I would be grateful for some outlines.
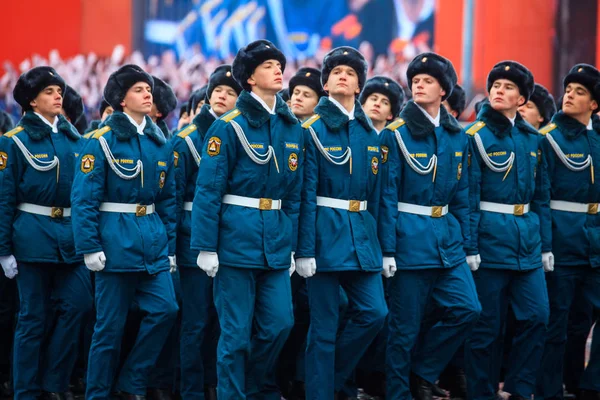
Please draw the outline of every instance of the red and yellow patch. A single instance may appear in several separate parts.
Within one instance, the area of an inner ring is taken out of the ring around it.
[[[95,160],[95,156],[90,154],[87,154],[82,157],[81,164],[81,171],[86,174],[90,172],[94,169]]]
[[[7,166],[8,161],[8,157],[7,153],[4,152],[0,152],[0,170],[4,170]]]
[[[208,140],[207,151],[210,157],[215,156],[219,154],[220,152],[221,143],[221,139],[213,136]]]
[[[377,175],[379,166],[379,161],[377,157],[372,157],[371,162],[371,168],[374,175]]]
[[[298,167],[298,157],[296,153],[291,153],[289,157],[288,158],[288,166],[291,171],[296,171]]]

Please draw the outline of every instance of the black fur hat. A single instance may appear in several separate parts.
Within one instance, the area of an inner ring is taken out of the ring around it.
[[[454,88],[451,95],[447,99],[450,106],[457,114],[456,119],[458,119],[466,107],[466,95],[464,90],[458,83]]]
[[[2,110],[0,110],[0,134],[3,134],[8,132],[14,128],[14,123],[11,116],[6,112]]]
[[[348,66],[355,70],[358,76],[359,89],[362,90],[364,87],[366,79],[368,67],[367,63],[363,55],[357,50],[351,47],[346,46],[342,46],[334,49],[325,55],[321,70],[321,80],[323,87],[327,82],[331,71],[336,67],[340,65]]]
[[[206,97],[208,85],[206,85],[192,92],[188,101],[187,106],[187,110],[189,114],[195,111],[198,105],[201,101],[207,101]]]
[[[115,110],[122,111],[122,107],[120,103],[122,102],[128,90],[134,85],[139,82],[144,82],[150,85],[152,91],[154,91],[154,81],[151,75],[144,71],[141,67],[131,64],[123,66],[111,74],[104,89],[104,98]]]
[[[23,111],[28,111],[32,109],[30,102],[35,99],[42,90],[51,85],[56,85],[60,87],[64,95],[66,84],[65,82],[52,67],[46,66],[39,66],[31,69],[20,76],[13,90],[13,96],[17,103],[22,107]]]
[[[152,76],[154,82],[153,101],[156,106],[157,110],[162,114],[161,118],[157,119],[158,121],[162,120],[167,117],[169,113],[173,111],[177,106],[177,99],[175,94],[173,90],[170,85],[169,85],[161,79],[155,76]]]
[[[387,96],[391,104],[391,111],[394,118],[398,117],[404,98],[404,92],[400,85],[395,81],[387,77],[381,76],[375,76],[367,81],[364,88],[361,93],[359,98],[361,105],[364,104],[369,96],[374,93],[378,93]]]
[[[590,91],[592,98],[600,104],[600,72],[593,66],[588,64],[580,63],[571,68],[569,72],[565,77],[563,83],[565,90],[569,83],[578,83],[586,87]]]
[[[537,107],[540,114],[544,120],[542,123],[542,126],[548,124],[554,115],[557,111],[554,99],[545,87],[541,85],[536,83],[532,94],[530,99]]]
[[[451,95],[453,90],[457,83],[457,75],[452,63],[444,57],[432,52],[428,52],[417,55],[409,64],[407,71],[407,81],[410,88],[412,88],[412,79],[417,75],[422,74],[426,74],[436,78],[440,85],[444,90],[446,94],[442,97],[442,101],[446,100]]]
[[[278,92],[278,94],[282,99],[285,102],[289,101],[291,98],[289,88],[285,88]]]
[[[104,99],[102,99],[101,104],[99,109],[100,115],[101,118],[104,111],[111,105]]]
[[[206,93],[206,99],[209,100],[211,96],[213,91],[217,86],[221,85],[225,85],[231,87],[239,95],[243,89],[234,78],[232,74],[232,69],[231,65],[222,65],[216,68],[211,75],[210,75]]]
[[[80,117],[84,112],[84,104],[82,99],[80,95],[71,87],[67,85],[64,92],[63,97],[63,108],[66,116],[73,125]]]
[[[489,93],[495,81],[499,79],[506,79],[514,83],[518,86],[520,94],[524,97],[526,102],[529,100],[534,89],[534,78],[532,73],[523,65],[517,62],[508,60],[510,61],[503,61],[495,65],[490,72],[487,79],[487,89]]]
[[[281,65],[282,73],[285,69],[286,63],[286,59],[284,55],[280,50],[276,48],[274,44],[267,40],[261,39],[250,43],[245,47],[239,48],[232,65],[232,72],[235,79],[245,91],[251,91],[251,87],[247,81],[259,65],[268,60],[277,60]]]
[[[305,67],[301,67],[296,73],[290,80],[289,85],[289,96],[292,97],[295,87],[301,85],[307,86],[315,92],[319,98],[327,95],[323,88],[321,81],[321,72],[315,68]]]

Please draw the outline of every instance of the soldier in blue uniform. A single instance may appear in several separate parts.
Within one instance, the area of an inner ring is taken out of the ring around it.
[[[1,136],[13,129],[14,125],[14,123],[11,116],[6,111],[0,110],[0,136]]]
[[[236,108],[213,123],[206,134],[202,151],[192,212],[192,228],[191,249],[198,252],[197,265],[214,279],[214,299],[222,332],[217,347],[218,395],[219,400],[249,398],[280,398],[277,392],[268,393],[265,387],[272,376],[281,349],[293,325],[289,269],[293,267],[293,254],[296,244],[304,145],[301,126],[277,93],[282,87],[282,75],[286,62],[284,55],[270,41],[258,40],[239,50],[232,65],[232,74],[243,90],[236,103]]]
[[[356,98],[365,84],[367,64],[362,54],[350,47],[339,47],[329,52],[324,58],[320,79],[329,96],[320,100],[313,116],[302,125],[306,130],[306,160],[297,256],[297,272],[307,279],[310,313],[310,322],[306,352],[306,397],[312,399],[331,399],[335,392],[339,392],[364,353],[383,325],[387,312],[380,274],[382,270],[382,256],[376,233],[376,226],[379,195],[379,141],[376,133]],[[339,321],[340,285],[348,296],[348,313],[352,315],[336,339]]]
[[[383,76],[375,76],[367,81],[360,95],[360,102],[366,114],[370,119],[377,133],[380,133],[390,122],[398,117],[404,100],[404,92],[402,88],[398,83],[391,79]]]
[[[92,309],[91,281],[81,256],[76,254],[71,223],[71,205],[70,198],[76,159],[82,146],[79,133],[61,114],[65,82],[52,67],[37,67],[21,75],[13,91],[15,99],[23,109],[24,114],[17,127],[0,138],[0,262],[7,278],[16,278],[21,305],[15,334],[13,364],[15,399],[33,399],[40,396],[51,399],[64,399],[77,355],[79,337],[72,332],[79,332],[86,316]]]
[[[135,301],[144,314],[135,343],[114,383],[123,398],[145,398],[148,375],[173,325],[178,309],[169,270],[175,263],[176,206],[172,148],[159,129],[147,115],[152,107],[153,78],[136,65],[125,65],[110,76],[104,91],[104,98],[116,110],[88,141],[80,155],[72,191],[74,235],[77,254],[83,254],[86,266],[95,273],[96,321],[89,358],[86,399],[107,399],[110,395],[117,369],[123,331],[130,305]]]
[[[524,119],[536,129],[540,129],[548,124],[556,112],[556,106],[552,96],[545,87],[539,84],[535,83],[534,90],[529,101],[525,104],[519,107],[518,111]]]
[[[290,80],[289,87],[290,107],[295,116],[302,122],[314,115],[314,110],[321,98],[327,95],[322,86],[321,81],[321,71],[310,67],[302,67],[297,72]]]
[[[434,53],[423,53],[410,62],[407,72],[407,79],[411,86],[414,100],[407,102],[398,119],[381,132],[382,172],[381,210],[379,216],[379,233],[385,260],[390,257],[398,267],[389,285],[390,305],[389,330],[387,349],[387,397],[395,399],[410,399],[411,395],[417,399],[431,399],[435,388],[433,384],[467,336],[480,310],[472,277],[465,261],[464,246],[469,238],[468,178],[466,172],[468,142],[461,127],[441,104],[452,92],[457,80],[456,73],[450,61]],[[419,338],[420,328],[428,307],[445,308],[446,314]]]
[[[153,76],[154,83],[153,100],[153,105],[149,115],[152,120],[161,130],[168,141],[172,136],[170,131],[165,121],[168,116],[177,106],[177,98],[171,86],[158,77]]]
[[[207,375],[216,369],[216,365],[206,365],[215,362],[215,358],[212,354],[216,349],[205,346],[204,343],[215,340],[210,335],[218,331],[218,322],[214,311],[213,294],[213,280],[197,267],[196,263],[197,253],[191,249],[192,209],[201,154],[206,134],[214,121],[233,109],[236,101],[242,89],[233,77],[230,65],[222,65],[215,69],[209,79],[207,94],[209,103],[203,105],[191,124],[176,134],[172,141],[174,151],[178,213],[177,262],[181,279],[182,301],[181,360],[181,394],[183,398],[210,398],[209,392],[214,395],[214,382],[208,382]],[[205,374],[205,366],[211,372]],[[211,354],[204,354],[208,350]]]
[[[102,99],[99,110],[100,119],[91,121],[91,122],[85,133],[87,134],[98,129],[99,125],[107,119],[111,115],[114,110],[106,101],[107,100]]]
[[[470,140],[469,189],[471,212],[471,237],[467,246],[468,262],[474,276],[482,312],[465,347],[465,362],[467,370],[468,394],[471,399],[490,399],[496,395],[502,357],[501,339],[509,302],[514,312],[516,323],[509,368],[505,378],[504,388],[514,399],[528,398],[534,393],[536,378],[542,355],[549,310],[542,263],[551,263],[552,256],[549,251],[542,254],[540,234],[540,217],[544,221],[545,216],[530,211],[530,204],[534,197],[536,172],[538,165],[538,132],[520,116],[517,110],[529,100],[534,88],[533,76],[527,68],[515,61],[503,61],[494,66],[487,78],[490,103],[482,106],[476,122],[466,130]]]
[[[85,114],[85,108],[83,100],[79,94],[71,87],[67,84],[63,98],[63,108],[62,113],[71,124],[77,129],[80,134],[84,134],[87,129],[87,120]]]
[[[464,90],[458,83],[454,88],[451,94],[447,99],[443,101],[443,105],[446,109],[454,118],[458,120],[466,107],[466,95]]]
[[[600,308],[600,248],[597,244],[597,239],[600,235],[600,216],[597,211],[600,200],[600,185],[595,184],[594,158],[600,161],[600,119],[594,115],[599,110],[600,98],[600,72],[593,66],[586,64],[577,64],[569,72],[563,82],[565,91],[562,110],[552,118],[552,122],[539,132],[544,136],[540,143],[541,161],[540,168],[539,207],[542,213],[542,252],[550,252],[553,256],[549,266],[544,265],[550,305],[550,318],[544,351],[537,383],[536,399],[559,399],[563,397],[563,365],[570,309],[577,293],[583,293],[586,300],[596,308]],[[594,386],[584,389],[600,391],[600,375],[596,375]]]

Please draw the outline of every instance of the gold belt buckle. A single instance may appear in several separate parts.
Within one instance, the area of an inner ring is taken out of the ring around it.
[[[137,205],[136,208],[136,215],[137,217],[141,217],[146,216],[147,212],[147,207],[144,205]]]
[[[62,218],[64,215],[64,208],[60,207],[52,207],[51,212],[51,217],[54,218]]]
[[[524,215],[524,205],[522,204],[518,204],[514,205],[514,215],[516,216],[520,216]]]
[[[598,203],[589,203],[588,205],[588,209],[587,213],[590,214],[594,214],[594,215],[598,213]]]
[[[259,202],[259,209],[262,210],[272,210],[272,199],[265,198],[261,198]]]
[[[360,201],[358,200],[350,200],[349,203],[349,211],[352,212],[360,212]]]
[[[443,207],[441,206],[433,206],[432,208],[431,217],[436,218],[441,218],[442,216]]]

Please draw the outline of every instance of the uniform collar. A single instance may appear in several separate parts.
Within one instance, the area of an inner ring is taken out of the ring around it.
[[[214,120],[219,119],[219,116],[215,113],[213,109],[209,107],[209,113],[216,119]]]
[[[277,104],[276,99],[277,101],[276,96],[272,108],[269,108],[265,101],[256,94],[254,92],[250,92],[250,95],[261,104],[264,108],[269,114],[274,115],[276,114],[276,106]]]
[[[511,123],[511,124],[514,128],[516,118],[516,114],[515,117],[511,118],[507,117],[507,118]]]
[[[143,119],[141,124],[138,124],[131,116],[126,113],[123,113],[134,126],[138,134],[143,135],[144,135],[144,129],[146,125],[146,121],[145,118]]]
[[[434,133],[436,127],[432,121],[428,113],[422,111],[422,109],[412,100],[406,104],[401,113],[400,116],[406,123],[406,124],[412,136],[426,136]],[[448,113],[444,107],[440,107],[440,110],[438,114],[439,120],[439,126],[443,127],[448,132],[452,134],[457,133],[462,131],[462,128],[453,116]]]
[[[350,122],[347,113],[343,112],[344,109],[335,105],[331,98],[323,96],[320,99],[314,111],[315,113],[319,115],[327,127],[333,131],[339,130]],[[355,120],[359,122],[365,130],[369,131],[374,130],[370,119],[366,115],[358,100],[355,100],[354,109],[354,114]]]
[[[236,101],[236,107],[247,120],[250,125],[256,128],[260,127],[269,120],[272,114],[250,93],[244,89]],[[281,117],[285,123],[293,125],[298,123],[297,118],[292,113],[290,109],[280,96],[276,96],[276,100],[275,111],[278,117]]]
[[[355,113],[356,105],[354,104],[352,109],[349,113],[343,105],[333,98],[334,97],[328,96],[329,100],[340,109],[341,112],[348,117],[349,121],[355,119]]]
[[[57,133],[58,131],[58,123],[59,121],[58,116],[55,116],[53,123],[51,123],[45,118],[40,114],[36,112],[33,113],[38,116],[43,122],[51,128],[53,133]]]
[[[593,130],[592,118],[591,120],[591,117],[586,127],[587,130]]]
[[[440,125],[440,115],[441,113],[438,109],[438,115],[437,113],[436,117],[432,117],[428,112],[417,103],[415,101],[415,104],[421,111],[425,116],[434,126],[435,127],[439,127]]]
[[[484,104],[477,116],[477,120],[483,121],[486,125],[496,136],[501,137],[509,135],[513,127],[512,121],[503,114],[493,109],[490,104]],[[517,113],[514,122],[514,127],[525,133],[538,135],[538,131],[521,117],[519,113]]]

